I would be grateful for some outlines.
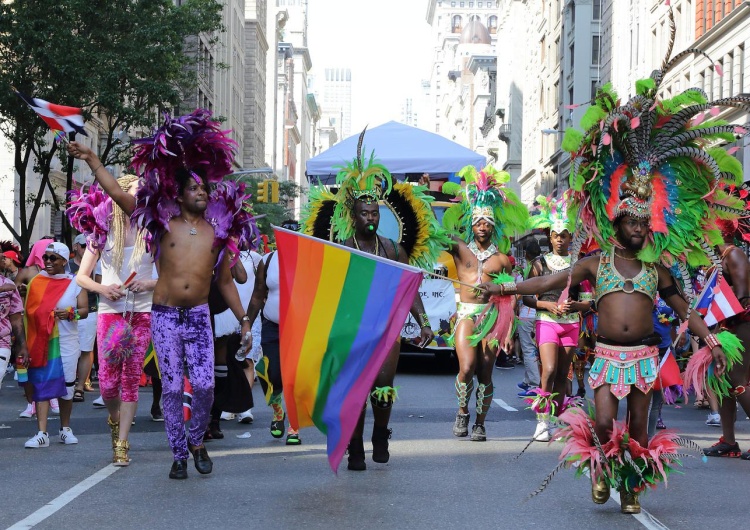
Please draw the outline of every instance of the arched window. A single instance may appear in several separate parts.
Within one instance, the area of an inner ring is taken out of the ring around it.
[[[494,34],[493,35],[497,33],[498,18],[496,15],[492,15],[488,18],[488,22],[487,26],[490,34]]]
[[[454,15],[452,18],[452,32],[455,33],[460,33],[462,30],[462,17],[459,15]]]

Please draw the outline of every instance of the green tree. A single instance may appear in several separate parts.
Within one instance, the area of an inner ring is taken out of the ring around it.
[[[221,3],[216,0],[184,0],[179,7],[171,0],[25,0],[0,3],[0,117],[0,130],[8,139],[14,154],[14,168],[19,178],[17,199],[20,213],[20,230],[14,230],[13,221],[0,212],[0,218],[26,252],[45,189],[52,191],[53,201],[58,201],[48,177],[55,156],[60,156],[67,165],[67,158],[57,145],[46,140],[48,128],[41,119],[13,94],[13,87],[28,95],[61,104],[83,108],[85,119],[95,117],[103,122],[104,137],[92,139],[104,147],[99,156],[105,164],[127,162],[131,153],[121,138],[124,131],[140,130],[147,131],[159,121],[161,112],[176,109],[186,93],[194,89],[197,79],[195,66],[201,58],[196,49],[200,42],[198,33],[212,35],[221,30]],[[39,189],[27,194],[27,173],[30,168],[40,177]]]
[[[294,212],[292,207],[294,199],[300,196],[302,189],[296,182],[290,181],[279,181],[279,203],[259,203],[254,201],[257,196],[257,187],[260,182],[267,179],[259,176],[243,176],[239,180],[246,183],[248,189],[251,194],[251,199],[253,211],[256,215],[265,215],[257,223],[261,233],[267,235],[270,241],[274,239],[272,225],[279,226],[284,220],[295,219]]]

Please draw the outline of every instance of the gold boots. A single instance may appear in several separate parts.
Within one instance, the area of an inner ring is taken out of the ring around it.
[[[128,440],[121,440],[119,439],[115,441],[113,449],[113,464],[118,467],[129,466],[130,460],[128,456],[129,444]]]
[[[594,503],[599,504],[605,504],[609,500],[610,496],[610,487],[603,477],[596,481],[592,481],[592,499]]]
[[[620,492],[621,513],[626,514],[637,514],[641,513],[641,508],[638,497],[638,493],[631,493],[623,491]]]
[[[110,429],[111,433],[112,448],[115,449],[116,443],[119,438],[119,422],[116,423],[112,421],[111,416],[108,416],[107,423]]]

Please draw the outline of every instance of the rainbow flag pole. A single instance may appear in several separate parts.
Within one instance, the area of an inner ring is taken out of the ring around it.
[[[420,269],[294,232],[274,227],[278,249],[280,284],[280,338],[281,366],[287,412],[292,427],[300,428],[314,425],[327,436],[327,450],[330,467],[336,472],[374,380],[392,346],[398,337],[423,277]]]

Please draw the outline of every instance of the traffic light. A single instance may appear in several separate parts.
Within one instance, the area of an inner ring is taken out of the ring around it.
[[[268,203],[268,181],[264,180],[264,181],[259,182],[257,187],[256,202],[261,203]]]
[[[269,181],[270,185],[270,203],[279,203],[279,182],[275,180]]]

